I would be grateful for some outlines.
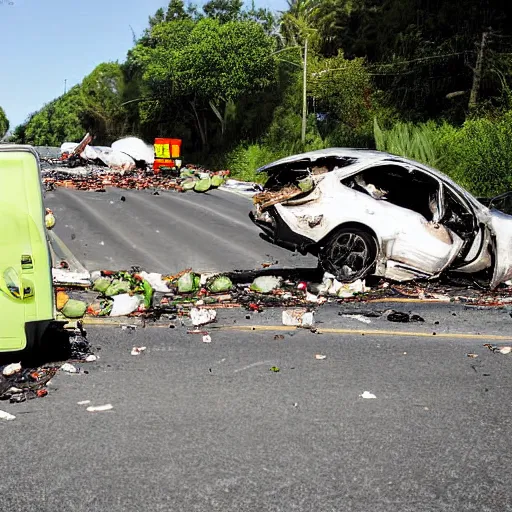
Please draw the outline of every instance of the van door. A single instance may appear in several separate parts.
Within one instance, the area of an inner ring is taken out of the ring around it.
[[[51,321],[53,317],[53,291],[51,271],[51,265],[44,221],[44,210],[38,158],[34,150],[26,146],[0,146],[0,351],[22,350],[27,344],[25,326],[30,323]]]

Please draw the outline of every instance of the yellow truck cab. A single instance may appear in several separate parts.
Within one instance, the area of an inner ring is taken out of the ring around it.
[[[0,352],[17,351],[30,348],[38,343],[47,327],[52,323],[54,316],[54,300],[50,251],[48,246],[39,158],[35,150],[31,146],[9,145],[0,145]]]

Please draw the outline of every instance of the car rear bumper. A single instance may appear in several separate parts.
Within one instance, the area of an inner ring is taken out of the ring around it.
[[[279,246],[295,252],[297,251],[302,254],[306,254],[311,251],[316,245],[314,241],[304,236],[294,232],[289,227],[284,221],[274,206],[272,206],[263,213],[258,213],[255,209],[249,213],[250,220],[260,228],[263,232],[267,241]]]

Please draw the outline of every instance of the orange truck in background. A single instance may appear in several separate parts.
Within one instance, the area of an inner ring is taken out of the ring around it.
[[[154,175],[162,172],[162,168],[177,168],[181,167],[181,152],[182,140],[180,139],[166,138],[155,138],[154,145],[154,150],[155,158],[153,166]]]

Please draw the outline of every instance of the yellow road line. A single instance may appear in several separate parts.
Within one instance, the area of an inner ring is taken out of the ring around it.
[[[429,303],[441,303],[448,304],[452,302],[448,300],[438,299],[427,299],[405,298],[383,298],[381,299],[371,299],[364,302],[369,303],[386,303],[390,302],[403,303],[420,303],[424,304]]]
[[[336,334],[354,336],[358,336],[365,335],[369,336],[396,337],[407,337],[465,339],[505,341],[512,341],[512,335],[508,336],[491,334],[449,333],[444,333],[436,332],[435,336],[432,332],[404,331],[381,330],[348,329],[338,328],[318,328],[317,332],[321,334]],[[301,329],[292,326],[276,325],[238,325],[228,326],[206,325],[201,329],[212,331],[271,332],[280,332],[305,331],[308,329]],[[84,319],[84,325],[89,325],[109,327],[118,327],[124,325],[134,325],[142,328],[142,324],[123,322],[118,321],[114,322],[94,319]],[[170,322],[163,324],[157,324],[147,323],[145,328],[152,328],[169,329]]]
[[[435,335],[431,332],[400,331],[386,330],[366,330],[354,329],[332,328],[318,328],[317,332],[325,334],[365,335],[378,336],[395,336],[418,337],[453,338],[454,339],[474,339],[497,340],[503,340],[512,341],[512,335],[508,336],[487,334],[451,333],[436,333]],[[220,326],[216,329],[220,330],[247,331],[294,331],[299,329],[293,327],[280,325],[276,326],[240,326]]]

